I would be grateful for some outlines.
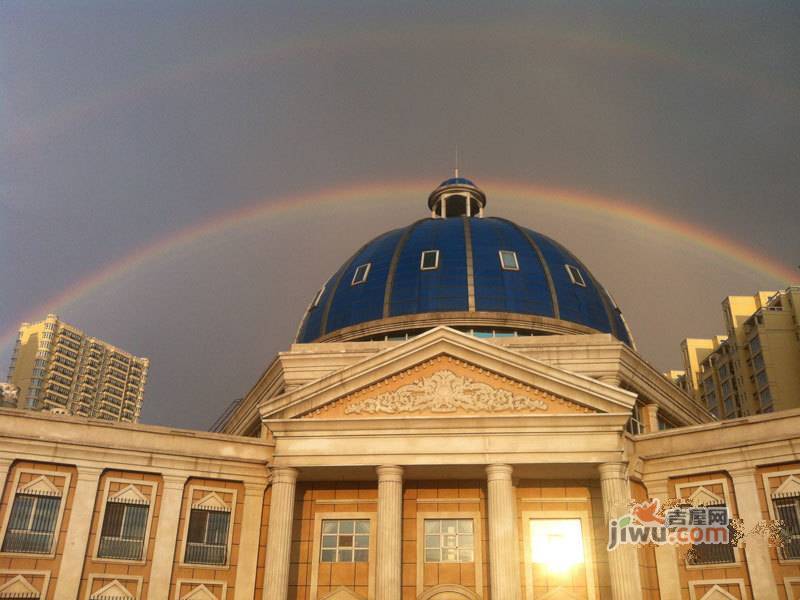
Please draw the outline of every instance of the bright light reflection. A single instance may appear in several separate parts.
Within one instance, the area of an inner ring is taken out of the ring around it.
[[[584,562],[584,553],[581,529],[581,523],[579,519],[531,519],[530,524],[531,530],[532,562],[545,565],[551,572],[563,572],[575,565]]]

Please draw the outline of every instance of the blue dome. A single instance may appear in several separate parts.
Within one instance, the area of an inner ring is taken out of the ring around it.
[[[443,181],[438,187],[441,187],[455,185],[465,185],[475,187],[477,187],[476,184],[469,179],[461,177],[453,177]]]
[[[305,314],[296,339],[300,343],[321,340],[371,339],[381,334],[416,331],[442,324],[480,329],[485,328],[532,333],[609,333],[630,346],[632,341],[619,309],[606,291],[572,253],[550,238],[501,218],[425,218],[403,228],[390,231],[365,244],[325,283]]]

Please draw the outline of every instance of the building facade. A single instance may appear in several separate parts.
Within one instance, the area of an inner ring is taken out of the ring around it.
[[[220,434],[3,409],[0,413],[0,598],[115,600],[788,600],[800,597],[800,410],[791,410],[719,422],[638,355],[616,304],[580,261],[555,242],[509,222],[484,216],[485,196],[469,180],[446,181],[430,197],[431,218],[381,236],[361,248],[323,286],[309,305],[293,345],[273,359],[245,398],[229,412]],[[727,508],[749,531],[778,516],[786,522],[787,544],[777,549],[756,534],[730,545],[622,545],[609,551],[610,524],[647,497]]]
[[[759,292],[752,296],[730,296],[721,303],[728,335],[705,339],[686,339],[680,344],[685,370],[683,376],[673,376],[673,381],[691,393],[696,400],[719,418],[730,418],[800,407],[800,288],[795,286],[776,292]]]
[[[44,410],[121,422],[137,422],[141,412],[149,364],[149,359],[135,356],[101,340],[89,336],[75,327],[58,319],[57,315],[51,314],[43,321],[32,324],[25,323],[21,326],[12,356],[7,381],[18,388],[15,407],[31,410]]]

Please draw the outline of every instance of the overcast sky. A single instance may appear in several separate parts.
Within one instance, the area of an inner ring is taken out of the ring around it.
[[[790,270],[800,263],[800,3],[755,2],[649,3],[637,2],[319,2],[19,1],[0,1],[0,375],[5,376],[11,351],[10,336],[23,320],[41,319],[49,309],[88,332],[152,361],[142,421],[206,429],[230,401],[245,394],[278,351],[287,350],[306,305],[324,280],[366,239],[425,215],[426,190],[449,175],[456,143],[461,149],[462,173],[485,187],[489,214],[504,216],[555,237],[581,257],[617,299],[644,356],[660,369],[680,366],[679,341],[722,331],[721,298],[787,285],[789,277],[717,254],[707,247],[608,214],[604,219],[553,198],[520,198],[494,191],[488,181],[577,191],[645,208],[744,244]],[[420,182],[418,193],[390,191],[339,203],[306,202],[240,226],[215,230],[191,244],[163,245],[181,231],[249,207],[382,181]],[[144,249],[143,259],[69,302],[53,302],[65,289]],[[145,249],[159,243],[168,250],[148,255]]]

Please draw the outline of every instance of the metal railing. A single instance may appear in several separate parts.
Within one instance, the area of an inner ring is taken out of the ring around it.
[[[143,554],[144,540],[140,539],[130,539],[110,537],[101,537],[98,552],[98,557],[126,560],[141,560]]]
[[[227,546],[223,545],[217,545],[188,542],[186,548],[184,562],[194,564],[224,565],[227,557]]]
[[[20,531],[8,530],[3,540],[2,551],[6,552],[44,554],[50,553],[53,539],[53,532]]]

